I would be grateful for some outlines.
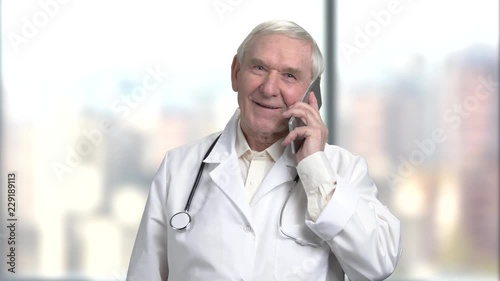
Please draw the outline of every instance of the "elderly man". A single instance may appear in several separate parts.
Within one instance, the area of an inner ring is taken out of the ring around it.
[[[344,280],[345,275],[351,280],[381,280],[387,278],[394,270],[401,254],[400,223],[377,198],[377,188],[369,177],[365,160],[339,147],[326,144],[328,131],[320,116],[316,97],[311,93],[305,102],[300,101],[311,82],[319,78],[323,70],[323,58],[316,43],[309,33],[295,23],[284,21],[269,21],[256,26],[239,47],[231,67],[231,81],[233,90],[238,93],[239,107],[222,132],[215,133],[201,140],[170,151],[166,155],[152,184],[131,259],[127,281],[192,280]],[[289,131],[287,124],[292,116],[301,119],[305,125]],[[305,139],[296,153],[292,153],[290,145],[296,138]]]

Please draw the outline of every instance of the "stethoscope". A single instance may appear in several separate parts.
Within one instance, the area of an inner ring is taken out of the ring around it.
[[[220,134],[213,142],[204,156],[200,166],[194,183],[185,206],[184,210],[176,213],[171,217],[170,221],[170,225],[173,229],[177,231],[182,232],[186,230],[190,227],[192,221],[192,217],[189,213],[190,206],[195,193],[197,188],[202,174],[204,169],[205,164],[204,160],[208,157],[218,140],[220,136]],[[309,242],[305,240],[289,234],[285,232],[282,226],[282,221],[285,208],[291,196],[293,190],[300,179],[298,173],[294,180],[294,184],[288,192],[287,197],[283,205],[280,213],[279,222],[279,229],[282,234],[286,237],[293,240],[300,245],[305,246],[319,247],[320,245],[315,243]]]

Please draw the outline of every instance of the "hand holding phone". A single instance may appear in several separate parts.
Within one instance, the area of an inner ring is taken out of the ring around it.
[[[321,108],[322,102],[320,86],[320,80],[319,78],[312,82],[309,86],[303,96],[301,101],[307,103],[309,96],[310,92],[314,92],[318,104],[318,108]],[[292,116],[288,123],[289,128],[289,132],[290,132],[297,127],[305,126],[301,119]],[[291,144],[292,153],[296,154],[298,150],[303,143],[305,139],[301,137],[297,137]]]

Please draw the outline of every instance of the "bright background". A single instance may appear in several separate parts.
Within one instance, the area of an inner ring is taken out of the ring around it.
[[[166,150],[200,138],[223,127],[238,105],[230,86],[230,64],[239,44],[255,25],[267,19],[288,19],[297,22],[312,34],[335,69],[324,74],[335,87],[323,86],[325,105],[321,111],[333,133],[333,142],[365,157],[380,191],[380,198],[402,222],[404,252],[398,268],[390,280],[498,280],[498,156],[498,34],[499,4],[496,0],[336,1],[332,12],[324,1],[246,0],[174,1],[149,0],[111,1],[3,0],[1,4],[1,171],[2,187],[9,171],[17,172],[17,277],[29,280],[124,280],[132,247],[151,181]],[[2,188],[0,243],[2,262],[6,255],[6,187]],[[1,262],[0,280],[7,279],[6,263]],[[150,88],[143,91],[145,79],[152,78]],[[335,48],[326,48],[328,38],[334,39]],[[336,26],[326,24],[332,16]]]

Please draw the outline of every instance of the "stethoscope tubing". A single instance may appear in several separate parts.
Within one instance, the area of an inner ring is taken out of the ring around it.
[[[284,212],[288,202],[295,187],[299,180],[300,179],[298,173],[294,179],[294,183],[292,187],[288,192],[288,194],[282,206],[279,218],[279,223],[278,227],[280,232],[286,237],[293,240],[300,245],[304,246],[319,247],[320,245],[318,244],[306,241],[305,240],[295,236],[289,234],[285,232],[282,225],[283,217]]]
[[[185,206],[184,211],[187,212],[189,211],[191,203],[197,188],[203,172],[205,164],[205,160],[211,152],[220,137],[220,134],[211,145],[204,156],[200,166],[194,183]]]
[[[200,166],[194,183],[185,206],[184,210],[174,214],[170,220],[170,225],[174,230],[183,232],[189,228],[191,224],[192,219],[190,213],[189,215],[189,210],[191,205],[192,199],[193,199],[204,169],[205,164],[205,160],[211,152],[220,137],[220,134],[214,141],[209,148],[204,156]]]

